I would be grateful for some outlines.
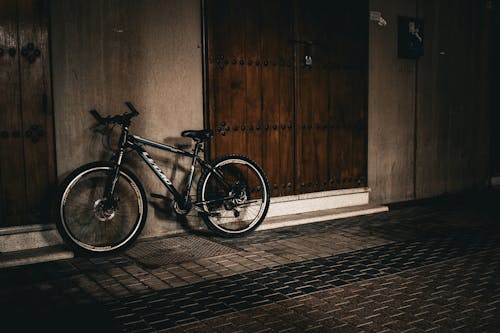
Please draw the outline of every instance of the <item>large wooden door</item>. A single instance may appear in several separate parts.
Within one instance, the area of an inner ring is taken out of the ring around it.
[[[51,187],[55,182],[55,172],[50,77],[48,33],[48,0],[1,0],[0,5],[0,175],[0,227],[48,222],[46,216]]]
[[[362,186],[366,186],[366,143],[368,2],[364,1],[342,4],[335,1],[302,0],[290,1],[284,0],[264,1],[206,0],[207,54],[207,89],[209,126],[217,133],[210,150],[212,157],[231,152],[246,154],[262,165],[269,178],[273,196]]]

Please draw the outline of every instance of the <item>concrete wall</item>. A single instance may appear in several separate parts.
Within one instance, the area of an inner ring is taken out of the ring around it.
[[[487,2],[472,0],[445,0],[437,1],[425,0],[419,6],[420,15],[426,20],[426,53],[419,62],[417,111],[416,192],[417,197],[428,197],[447,192],[455,192],[484,186],[488,183],[490,176],[490,126],[491,116],[488,75],[489,67],[488,61],[489,33],[492,10],[487,7]]]
[[[203,125],[202,70],[200,0],[149,0],[145,1],[127,0],[52,0],[51,31],[56,142],[58,176],[60,180],[76,167],[84,163],[110,157],[110,151],[105,149],[106,136],[91,129],[95,122],[87,111],[94,108],[106,115],[127,111],[123,101],[131,101],[141,113],[139,117],[134,119],[131,129],[133,133],[161,142],[177,142],[182,130],[190,128],[201,129]],[[178,228],[163,211],[150,204],[149,220],[146,226],[145,234]],[[166,194],[157,181],[152,182],[151,171],[134,167],[146,184],[146,192]],[[168,171],[175,183],[180,181],[185,172],[179,169]],[[162,164],[168,168],[173,164],[166,154],[160,153]]]
[[[387,22],[387,26],[380,26],[371,21],[369,27],[369,85],[368,108],[368,184],[372,191],[370,196],[372,201],[385,202],[399,201],[412,199],[414,195],[414,134],[416,79],[416,60],[399,59],[397,55],[397,21],[398,15],[407,16],[416,16],[416,2],[412,0],[370,0],[370,10],[382,12],[382,16]]]
[[[369,9],[381,11],[388,24],[385,28],[370,24],[368,177],[372,201],[391,202],[427,197],[485,186],[490,175],[489,164],[490,116],[488,70],[488,34],[491,11],[483,1],[465,0],[403,0],[371,0]],[[424,19],[424,56],[417,61],[397,58],[397,15],[408,16],[418,16]]]
[[[488,63],[482,58],[486,51],[488,11],[483,1],[467,0],[370,0],[370,9],[380,11],[389,24],[385,28],[370,22],[369,55],[369,90],[368,177],[372,201],[385,203],[420,198],[482,186],[488,178],[490,126],[486,75]],[[125,111],[124,101],[131,100],[141,112],[131,128],[134,133],[162,142],[176,142],[182,129],[203,127],[201,27],[200,0],[52,0],[52,48],[54,101],[58,174],[61,180],[70,170],[83,163],[109,157],[110,153],[103,145],[103,135],[92,130],[93,120],[87,112],[95,107],[104,114],[112,114]],[[397,15],[420,16],[425,19],[424,56],[418,61],[397,58]],[[153,199],[145,235],[179,228],[157,205],[162,205]],[[140,177],[146,182],[147,192],[165,193],[153,177]],[[183,178],[185,170],[176,169],[169,172],[177,183]],[[162,155],[161,161],[169,169],[174,161]],[[143,174],[141,167],[134,166],[138,174]]]

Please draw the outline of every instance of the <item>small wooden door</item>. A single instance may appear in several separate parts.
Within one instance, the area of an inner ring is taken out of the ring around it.
[[[0,164],[0,227],[48,222],[46,217],[51,188],[56,181],[53,136],[53,119],[51,101],[48,31],[49,0],[2,0],[0,4]]]
[[[323,0],[257,0],[252,2],[229,0],[207,0],[205,12],[208,50],[207,83],[208,115],[209,125],[216,133],[211,149],[211,157],[227,153],[240,153],[248,155],[262,165],[268,176],[273,196],[277,196],[333,189],[366,186],[366,148],[368,5],[367,0],[345,3]]]

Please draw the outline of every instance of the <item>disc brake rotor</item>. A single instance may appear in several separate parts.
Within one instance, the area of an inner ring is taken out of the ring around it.
[[[105,209],[104,204],[104,199],[98,199],[94,204],[94,208],[93,206],[95,216],[99,221],[104,222],[113,219],[115,215],[116,209],[112,208],[113,209]]]

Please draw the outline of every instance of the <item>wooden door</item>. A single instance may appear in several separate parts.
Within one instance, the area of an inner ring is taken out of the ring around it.
[[[299,0],[296,4],[296,37],[295,41],[296,67],[296,153],[296,181],[298,193],[310,192],[366,186],[367,161],[367,106],[368,22],[367,18],[368,8],[368,1],[351,1]]]
[[[207,93],[209,126],[217,133],[211,145],[211,157],[229,153],[239,153],[248,155],[262,165],[268,176],[273,196],[361,186],[366,186],[366,138],[368,1],[358,1],[354,4],[342,4],[330,1],[290,1],[284,0],[264,1],[206,0],[207,58]],[[313,62],[306,64],[306,57]]]
[[[229,153],[238,153],[248,155],[264,168],[269,178],[272,195],[284,195],[293,193],[294,174],[293,159],[294,150],[293,75],[293,50],[290,41],[293,37],[292,22],[292,9],[287,0],[277,1],[251,1],[215,0],[208,1],[207,12],[208,34],[209,111],[210,127],[215,130],[215,138],[211,147],[211,157]]]
[[[51,188],[55,182],[55,172],[50,77],[48,33],[48,0],[5,0],[0,2],[0,151],[0,227],[49,222],[46,217]]]

